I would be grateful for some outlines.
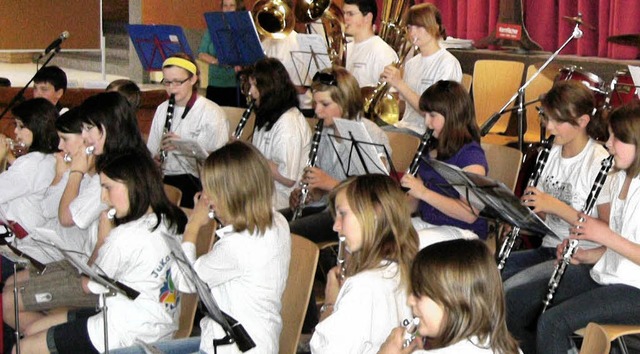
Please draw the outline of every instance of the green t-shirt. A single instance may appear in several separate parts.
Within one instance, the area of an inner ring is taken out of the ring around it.
[[[208,86],[221,87],[236,87],[237,85],[236,74],[234,68],[230,66],[216,65],[209,65]],[[211,40],[210,35],[207,29],[204,34],[198,52],[205,53],[216,56],[216,51]]]

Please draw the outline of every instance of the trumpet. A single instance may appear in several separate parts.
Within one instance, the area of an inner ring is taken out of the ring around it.
[[[175,94],[171,94],[170,98],[169,98],[164,128],[163,131],[163,137],[170,132],[170,129],[172,124],[173,116],[175,108]],[[162,164],[168,156],[168,152],[161,147],[159,157]]]
[[[346,276],[346,261],[345,256],[346,248],[345,250],[346,244],[346,237],[341,235],[339,237],[339,245],[337,259],[337,265],[339,268],[339,279],[341,282],[345,280]]]
[[[405,329],[403,343],[403,348],[407,348],[415,338],[418,333],[418,328],[420,321],[418,317],[414,317],[412,320],[406,319],[403,320],[402,324]]]
[[[324,125],[324,119],[319,119],[316,125],[314,133],[312,140],[312,144],[307,163],[307,167],[314,167],[316,163],[319,144],[321,138]],[[301,183],[302,187],[301,192],[299,203],[292,216],[292,220],[295,220],[301,216],[303,210],[306,203],[306,199],[309,192],[308,183]]]

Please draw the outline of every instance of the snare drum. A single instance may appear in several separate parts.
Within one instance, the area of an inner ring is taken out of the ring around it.
[[[638,96],[638,86],[635,85],[631,76],[627,70],[621,70],[616,72],[614,77],[611,82],[609,93],[607,99],[607,106],[613,109],[634,100],[640,100]]]
[[[581,68],[576,66],[570,66],[561,69],[555,81],[562,81],[573,80],[581,82],[593,92],[597,109],[601,109],[605,106],[607,99],[607,91],[605,81],[596,75]]]

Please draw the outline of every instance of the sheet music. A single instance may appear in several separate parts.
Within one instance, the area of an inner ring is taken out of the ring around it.
[[[353,120],[349,120],[341,118],[333,118],[335,129],[339,134],[339,136],[328,135],[332,138],[332,143],[335,143],[334,139],[343,139],[342,144],[348,144],[349,155],[345,161],[343,156],[338,156],[345,170],[346,176],[363,175],[369,173],[381,173],[389,176],[389,172],[382,158],[382,154],[378,151],[378,147],[382,147],[386,150],[383,145],[374,143],[371,138],[362,121]],[[351,135],[356,142],[356,146],[349,141]],[[360,149],[363,159],[361,160],[356,148]]]
[[[304,86],[310,86],[314,75],[319,71],[331,67],[332,64],[329,57],[327,45],[325,39],[318,34],[297,34],[298,50],[291,52],[292,61],[300,83]]]
[[[628,65],[628,69],[632,79],[633,83],[636,87],[640,87],[640,67],[638,66]],[[636,90],[638,98],[639,96],[640,98],[640,90]]]
[[[178,153],[184,155],[188,157],[194,157],[198,160],[204,160],[208,157],[209,153],[203,148],[202,148],[198,142],[192,139],[179,139],[175,140],[171,139],[171,144],[176,147]]]

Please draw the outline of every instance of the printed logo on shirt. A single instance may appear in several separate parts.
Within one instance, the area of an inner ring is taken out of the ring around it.
[[[548,194],[566,204],[571,206],[573,200],[578,196],[574,196],[572,184],[565,182],[560,181],[552,176],[548,176],[543,183],[543,190],[547,191]],[[558,222],[562,219],[557,216],[552,214],[548,214],[547,217],[552,219],[557,222]]]
[[[166,271],[165,278],[163,285],[160,290],[159,300],[164,306],[165,310],[171,311],[175,310],[178,306],[180,302],[180,297],[178,292],[173,282],[170,269]]]

